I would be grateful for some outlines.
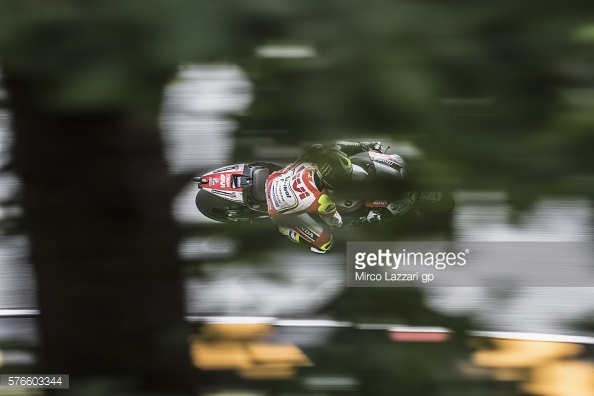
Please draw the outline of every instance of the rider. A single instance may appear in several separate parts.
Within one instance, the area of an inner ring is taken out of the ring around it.
[[[279,231],[296,243],[305,242],[309,244],[313,252],[324,253],[332,248],[333,238],[331,232],[321,225],[312,215],[316,215],[320,218],[332,229],[342,228],[343,221],[328,193],[328,190],[335,190],[346,186],[351,182],[353,169],[349,156],[361,152],[371,150],[379,150],[382,145],[378,142],[352,142],[338,141],[333,147],[327,148],[321,145],[314,145],[294,162],[282,169],[271,174],[268,178],[266,184],[266,194],[269,212],[273,220],[277,224]]]

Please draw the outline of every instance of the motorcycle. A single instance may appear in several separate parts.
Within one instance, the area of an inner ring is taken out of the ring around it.
[[[328,191],[345,223],[345,230],[359,229],[370,224],[378,225],[408,216],[430,218],[447,218],[453,210],[455,203],[451,194],[437,191],[416,191],[403,188],[406,172],[406,162],[398,155],[385,152],[380,148],[363,152],[350,156],[353,167],[353,188],[349,191]],[[260,162],[237,164],[221,167],[193,179],[198,185],[199,190],[196,196],[196,206],[203,215],[212,220],[229,223],[272,224],[272,220],[269,214],[265,191],[266,181],[269,175],[284,167],[273,163],[261,161]],[[374,214],[382,210],[389,215],[380,217],[373,221]]]

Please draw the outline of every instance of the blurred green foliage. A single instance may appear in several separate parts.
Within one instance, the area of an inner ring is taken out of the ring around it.
[[[379,135],[410,139],[427,152],[422,167],[428,181],[447,187],[506,189],[517,205],[527,204],[539,193],[573,193],[594,194],[592,179],[594,164],[590,152],[594,142],[592,130],[594,26],[590,17],[593,6],[582,2],[514,1],[453,2],[372,0],[366,2],[329,0],[309,2],[259,0],[253,1],[224,0],[215,2],[182,0],[74,1],[3,1],[0,5],[0,48],[7,66],[44,79],[46,91],[39,96],[55,105],[76,106],[139,102],[144,96],[142,78],[160,68],[184,62],[228,62],[242,65],[255,85],[255,102],[243,118],[239,135],[249,136],[252,130],[266,128],[287,130],[280,137],[294,141],[350,136]],[[270,43],[287,45],[304,44],[315,48],[316,57],[296,59],[257,58],[257,47]]]
[[[592,171],[594,164],[590,151],[594,144],[591,115],[594,77],[592,70],[592,30],[586,8],[574,8],[552,2],[418,2],[396,1],[344,2],[325,1],[309,5],[277,22],[275,33],[259,44],[312,45],[318,56],[299,59],[256,59],[252,57],[239,61],[253,78],[256,92],[254,104],[242,121],[239,136],[250,136],[251,132],[265,127],[278,131],[279,140],[332,140],[346,137],[387,136],[399,140],[412,140],[427,154],[418,169],[427,183],[445,188],[477,188],[506,190],[516,207],[526,207],[540,194],[570,193],[592,195]]]
[[[307,1],[275,0],[230,0],[208,1],[178,0],[4,0],[0,2],[0,58],[3,68],[35,85],[32,95],[40,107],[69,112],[119,108],[146,109],[155,95],[146,80],[171,72],[181,63],[239,63],[254,84],[254,103],[239,119],[238,141],[266,129],[283,144],[380,135],[416,143],[426,154],[419,171],[425,181],[441,188],[477,188],[507,190],[515,206],[526,207],[541,193],[579,193],[594,197],[594,99],[594,25],[591,18],[594,5],[582,2],[487,0],[483,1],[329,0]],[[392,290],[361,294],[352,292],[332,307],[332,314],[345,316],[371,312],[369,307],[377,307],[370,315],[384,316],[392,312],[411,313],[409,320],[431,324],[437,319],[418,309],[422,302],[417,294],[403,297],[400,303],[381,303],[384,292],[392,297]],[[312,47],[316,56],[300,58],[258,58],[257,49],[268,44]],[[373,345],[366,355],[382,352],[385,345]],[[412,364],[410,368],[424,374],[432,370],[424,359],[425,371]],[[381,362],[384,366],[404,365],[403,360]],[[422,394],[438,394],[435,389],[424,389]]]

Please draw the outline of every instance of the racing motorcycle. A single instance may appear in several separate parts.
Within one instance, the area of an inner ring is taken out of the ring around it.
[[[345,225],[344,230],[357,229],[370,224],[379,225],[386,222],[404,218],[404,216],[443,218],[449,216],[455,205],[453,197],[448,193],[436,191],[418,191],[392,187],[402,186],[406,170],[406,163],[399,155],[383,152],[380,145],[378,149],[361,152],[350,157],[353,167],[353,188],[349,191],[329,191],[329,195],[335,203]],[[224,166],[192,179],[198,184],[199,191],[196,196],[196,206],[201,213],[208,218],[221,222],[231,223],[246,222],[252,224],[272,224],[272,220],[268,213],[265,186],[268,175],[284,167],[270,162],[256,162]],[[373,215],[381,210],[389,214],[373,221]]]

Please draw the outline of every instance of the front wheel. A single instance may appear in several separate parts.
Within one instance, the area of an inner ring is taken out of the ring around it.
[[[453,211],[455,207],[455,201],[452,195],[447,192],[442,193],[425,193],[421,195],[427,194],[430,196],[439,196],[439,199],[432,199],[424,200],[421,198],[414,206],[420,211],[423,216],[434,218],[446,218],[450,216]]]
[[[197,193],[195,202],[198,209],[203,215],[210,219],[221,222],[230,223],[244,222],[255,223],[270,223],[271,221],[268,214],[255,211],[244,206],[214,195],[204,190],[201,190]]]

